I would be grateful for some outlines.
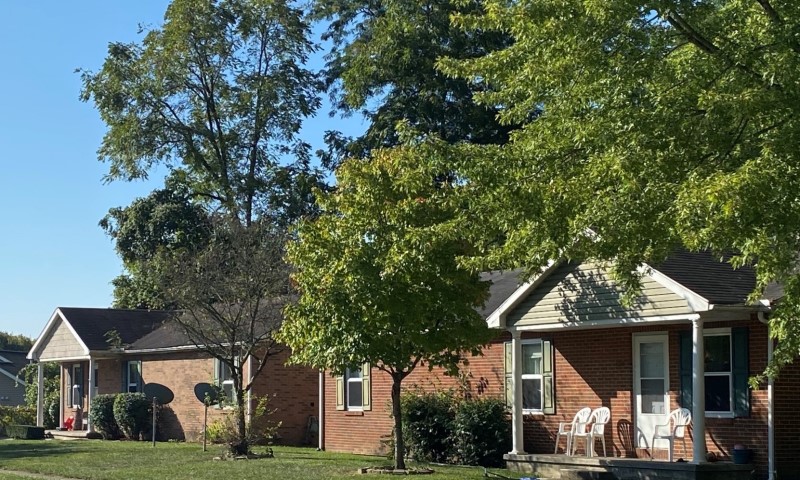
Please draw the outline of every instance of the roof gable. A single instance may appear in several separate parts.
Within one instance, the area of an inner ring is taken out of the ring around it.
[[[124,345],[130,345],[154,331],[172,316],[172,312],[162,311],[91,308],[73,308],[59,307],[55,312],[36,341],[27,357],[32,359],[49,358],[63,358],[89,355],[91,351],[106,351],[112,348],[108,338],[111,333]],[[69,345],[70,334],[74,341],[74,345]],[[53,348],[55,344],[59,344],[59,348]]]

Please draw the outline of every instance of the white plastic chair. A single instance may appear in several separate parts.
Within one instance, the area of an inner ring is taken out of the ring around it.
[[[691,424],[692,416],[690,410],[686,408],[679,408],[672,411],[669,416],[668,420],[666,424],[656,426],[651,445],[655,449],[655,440],[667,440],[669,444],[668,458],[671,463],[673,460],[674,442],[676,438],[682,439],[685,450],[685,436],[687,427]]]
[[[567,438],[567,445],[564,452],[569,455],[571,451],[573,435],[575,431],[585,431],[586,425],[591,414],[591,409],[588,407],[584,407],[578,411],[571,422],[560,422],[555,443],[555,448],[554,453],[558,453],[558,449],[559,439],[563,436]]]
[[[601,439],[603,447],[603,457],[607,456],[604,434],[604,429],[610,418],[610,410],[606,407],[600,407],[592,411],[588,421],[591,425],[588,430],[578,430],[573,433],[572,446],[572,455],[574,455],[577,448],[577,440],[584,437],[586,444],[586,456],[590,457],[594,456],[595,439]]]

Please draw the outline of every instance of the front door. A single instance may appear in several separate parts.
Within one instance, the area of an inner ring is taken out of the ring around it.
[[[669,411],[669,402],[668,391],[669,387],[668,354],[668,336],[665,332],[659,334],[634,335],[634,389],[635,445],[640,448],[650,448],[656,425],[663,424],[667,422]]]

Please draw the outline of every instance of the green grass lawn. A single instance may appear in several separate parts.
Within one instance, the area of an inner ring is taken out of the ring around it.
[[[20,471],[73,478],[96,480],[126,480],[134,478],[203,480],[217,478],[250,479],[308,479],[319,480],[349,478],[359,476],[357,470],[362,467],[378,466],[391,464],[386,458],[321,452],[308,448],[275,447],[275,457],[255,460],[223,461],[214,460],[221,452],[221,446],[210,446],[207,452],[203,452],[201,445],[188,443],[160,443],[154,448],[151,443],[118,441],[58,440],[34,441],[0,440],[0,480],[19,480],[23,478],[1,470]],[[430,480],[458,479],[463,480],[484,478],[484,469],[476,467],[448,467],[432,466],[437,473],[414,478]],[[510,477],[514,476],[503,470],[492,470]]]

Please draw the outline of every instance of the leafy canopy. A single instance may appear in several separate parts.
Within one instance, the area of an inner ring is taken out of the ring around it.
[[[800,170],[796,167],[800,143],[800,41],[800,3],[782,0],[698,2],[653,1],[645,5],[633,1],[526,0],[515,2],[488,0],[483,14],[455,16],[456,24],[470,31],[494,30],[509,33],[514,42],[505,49],[471,60],[441,59],[442,71],[487,87],[477,97],[483,105],[502,106],[501,121],[524,124],[506,148],[472,148],[458,170],[465,179],[464,195],[474,207],[460,226],[480,240],[485,253],[476,263],[526,266],[533,270],[555,257],[592,257],[616,261],[619,276],[630,286],[636,286],[635,267],[642,261],[658,261],[678,246],[715,252],[736,251],[732,265],[754,264],[758,278],[756,297],[769,282],[783,282],[786,294],[773,319],[773,331],[780,340],[778,364],[794,357],[800,346],[800,281],[796,268],[800,242]],[[600,234],[591,240],[585,234],[590,227]]]
[[[303,67],[315,47],[308,41],[309,29],[302,12],[284,0],[174,0],[166,10],[164,26],[147,31],[141,43],[111,43],[103,67],[98,73],[83,71],[81,99],[92,100],[109,129],[98,152],[99,159],[109,164],[108,180],[146,178],[158,164],[179,171],[195,196],[248,223],[260,215],[283,216],[297,210],[285,200],[305,197],[288,191],[309,182],[287,180],[316,176],[309,166],[309,146],[296,137],[304,118],[314,113],[319,104],[316,74]]]
[[[401,136],[396,124],[403,120],[419,132],[435,135],[450,143],[465,141],[482,144],[506,142],[509,127],[498,124],[496,107],[476,104],[472,96],[482,89],[461,78],[448,77],[434,67],[440,56],[463,59],[476,57],[508,45],[508,35],[494,31],[466,31],[451,25],[450,16],[456,13],[478,12],[483,1],[456,3],[449,0],[383,0],[379,1],[345,0],[316,0],[312,6],[315,17],[328,23],[323,39],[332,42],[323,74],[337,112],[346,115],[362,113],[369,122],[366,132],[356,139],[345,138],[334,132],[327,132],[329,151],[322,156],[323,162],[333,168],[346,156],[365,158],[372,149],[399,145]]]
[[[475,351],[490,338],[485,323],[474,308],[481,305],[487,297],[487,285],[473,272],[459,267],[455,258],[467,252],[460,238],[440,234],[439,226],[454,217],[455,212],[444,199],[454,185],[435,181],[436,165],[447,157],[440,155],[439,144],[376,151],[370,160],[349,160],[338,169],[338,191],[319,197],[321,216],[300,223],[296,239],[288,245],[288,259],[295,267],[293,279],[301,294],[297,303],[289,306],[281,337],[292,348],[294,361],[339,372],[367,361],[390,373],[408,373],[423,361],[430,366],[453,367],[464,351]],[[437,161],[429,163],[419,162],[419,155],[434,156]]]

